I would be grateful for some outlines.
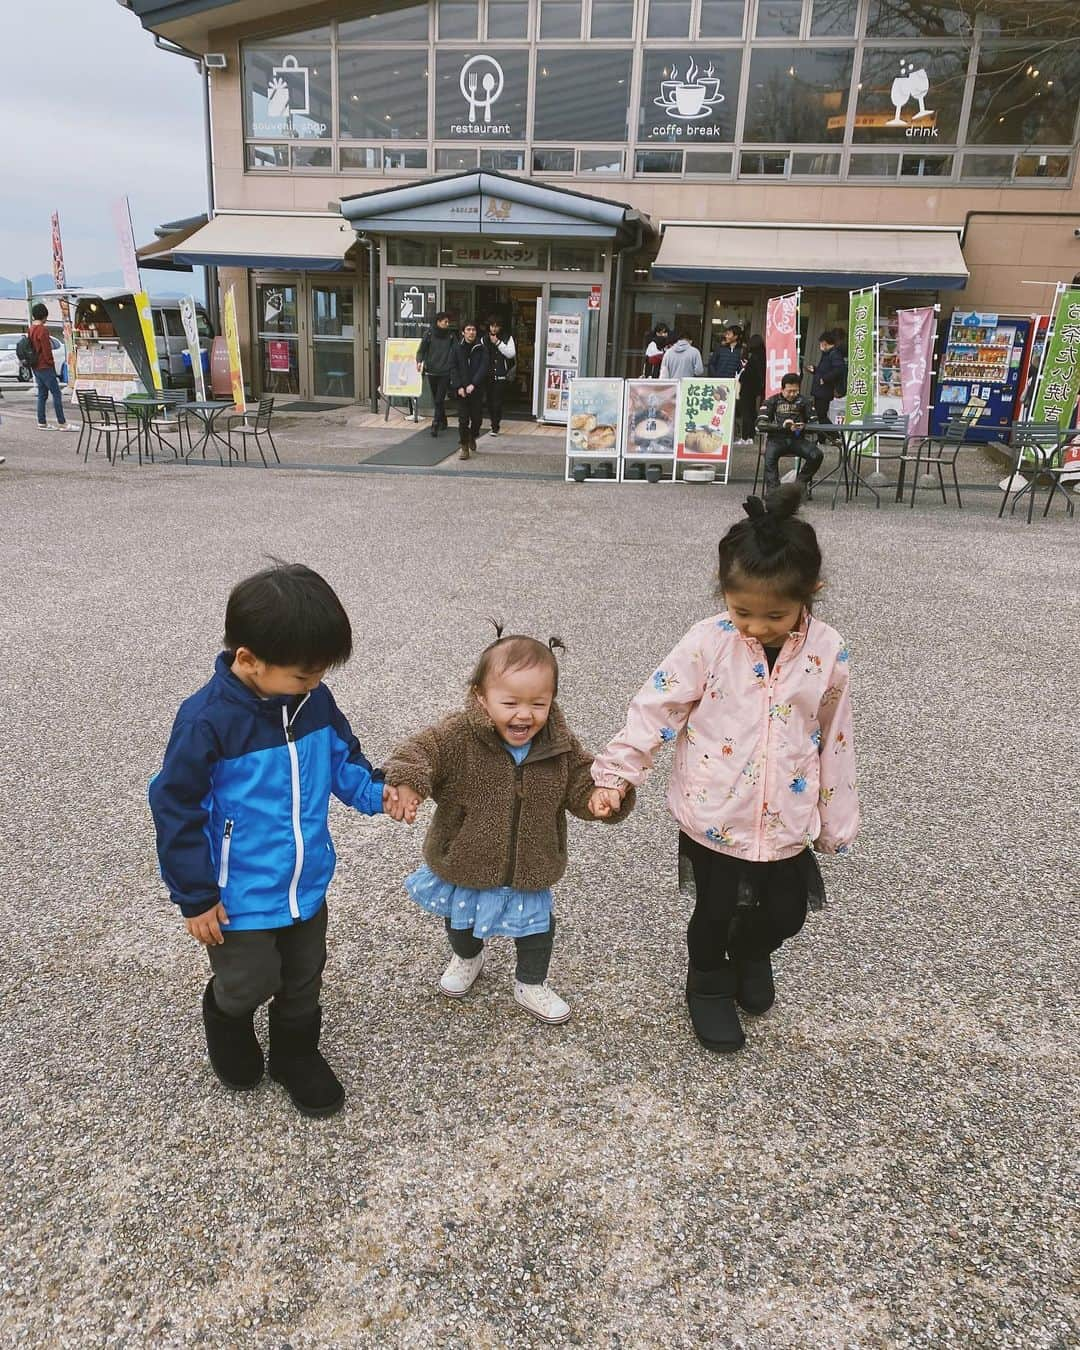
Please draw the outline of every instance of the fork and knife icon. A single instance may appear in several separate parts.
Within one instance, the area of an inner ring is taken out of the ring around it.
[[[483,106],[485,123],[491,123],[492,97],[496,82],[494,74],[488,70],[478,82],[477,72],[473,70],[467,74],[467,86],[469,93],[469,122],[475,124],[477,108],[481,101],[476,95],[479,82],[484,91]]]
[[[481,54],[469,59],[461,69],[459,81],[462,94],[469,105],[468,123],[475,125],[478,121],[477,110],[483,108],[483,122],[490,125],[492,121],[492,107],[503,92],[504,76],[502,67],[492,56]],[[478,65],[483,73],[477,70]]]

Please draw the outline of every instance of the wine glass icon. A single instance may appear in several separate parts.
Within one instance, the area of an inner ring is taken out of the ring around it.
[[[932,110],[925,109],[925,98],[929,90],[929,80],[925,68],[915,69],[913,64],[901,59],[900,75],[896,77],[892,83],[889,100],[894,104],[895,116],[885,125],[895,127],[908,126],[901,115],[902,110],[911,98],[917,101],[919,109],[913,116],[912,121],[934,115]]]

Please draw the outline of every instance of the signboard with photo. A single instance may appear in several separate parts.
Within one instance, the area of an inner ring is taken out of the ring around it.
[[[622,438],[624,383],[621,379],[599,378],[575,378],[570,386],[568,410],[567,453],[569,457],[602,457],[617,458]]]
[[[418,338],[389,338],[385,345],[384,367],[382,393],[388,397],[418,398],[422,391],[422,377],[417,367]]]
[[[582,321],[580,315],[570,314],[549,314],[547,323],[546,365],[577,370],[580,364],[580,350]]]
[[[723,465],[723,482],[728,480],[738,386],[737,381],[728,379],[701,378],[681,381],[680,399],[676,429],[676,454],[680,461],[699,461]]]
[[[630,456],[640,455],[654,458],[669,458],[674,456],[679,389],[678,382],[647,379],[626,381],[626,424],[625,455]]]
[[[567,420],[570,388],[574,377],[573,372],[550,367],[546,372],[544,396],[544,420],[562,422]]]

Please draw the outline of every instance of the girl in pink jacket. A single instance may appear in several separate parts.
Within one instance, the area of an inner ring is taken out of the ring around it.
[[[679,827],[680,872],[692,873],[697,902],[687,932],[689,963],[686,991],[692,1025],[701,1042],[714,1051],[737,1051],[746,1042],[735,1002],[747,1013],[763,1013],[775,998],[770,954],[804,925],[808,904],[820,909],[825,897],[813,852],[845,854],[857,834],[859,815],[853,748],[848,646],[834,630],[811,614],[811,601],[821,586],[821,554],[813,527],[796,516],[801,491],[793,486],[772,493],[767,506],[754,496],[744,504],[748,517],[733,526],[719,542],[719,585],[727,610],[695,625],[664,660],[629,705],[626,724],[594,762],[594,810],[616,809],[628,787],[645,781],[658,746],[673,741],[675,757],[667,801]]]

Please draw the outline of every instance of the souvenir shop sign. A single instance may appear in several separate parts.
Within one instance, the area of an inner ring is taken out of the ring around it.
[[[418,398],[422,391],[422,377],[417,367],[417,354],[420,340],[413,338],[391,338],[386,341],[382,393],[388,397]]]
[[[711,462],[724,465],[724,482],[727,478],[730,461],[738,383],[730,379],[703,378],[682,380],[676,430],[676,453],[679,460]]]
[[[1080,391],[1080,289],[1065,289],[1059,297],[1053,318],[1053,325],[1045,353],[1041,377],[1031,416],[1034,421],[1053,421],[1066,428],[1071,419]]]
[[[877,287],[850,292],[849,313],[849,347],[847,392],[845,408],[845,421],[849,423],[865,421],[874,415],[874,396],[877,378],[876,359],[877,337]]]
[[[622,439],[624,392],[622,379],[592,378],[578,378],[573,380],[569,392],[567,440],[567,455],[575,457],[593,455],[617,458]]]

